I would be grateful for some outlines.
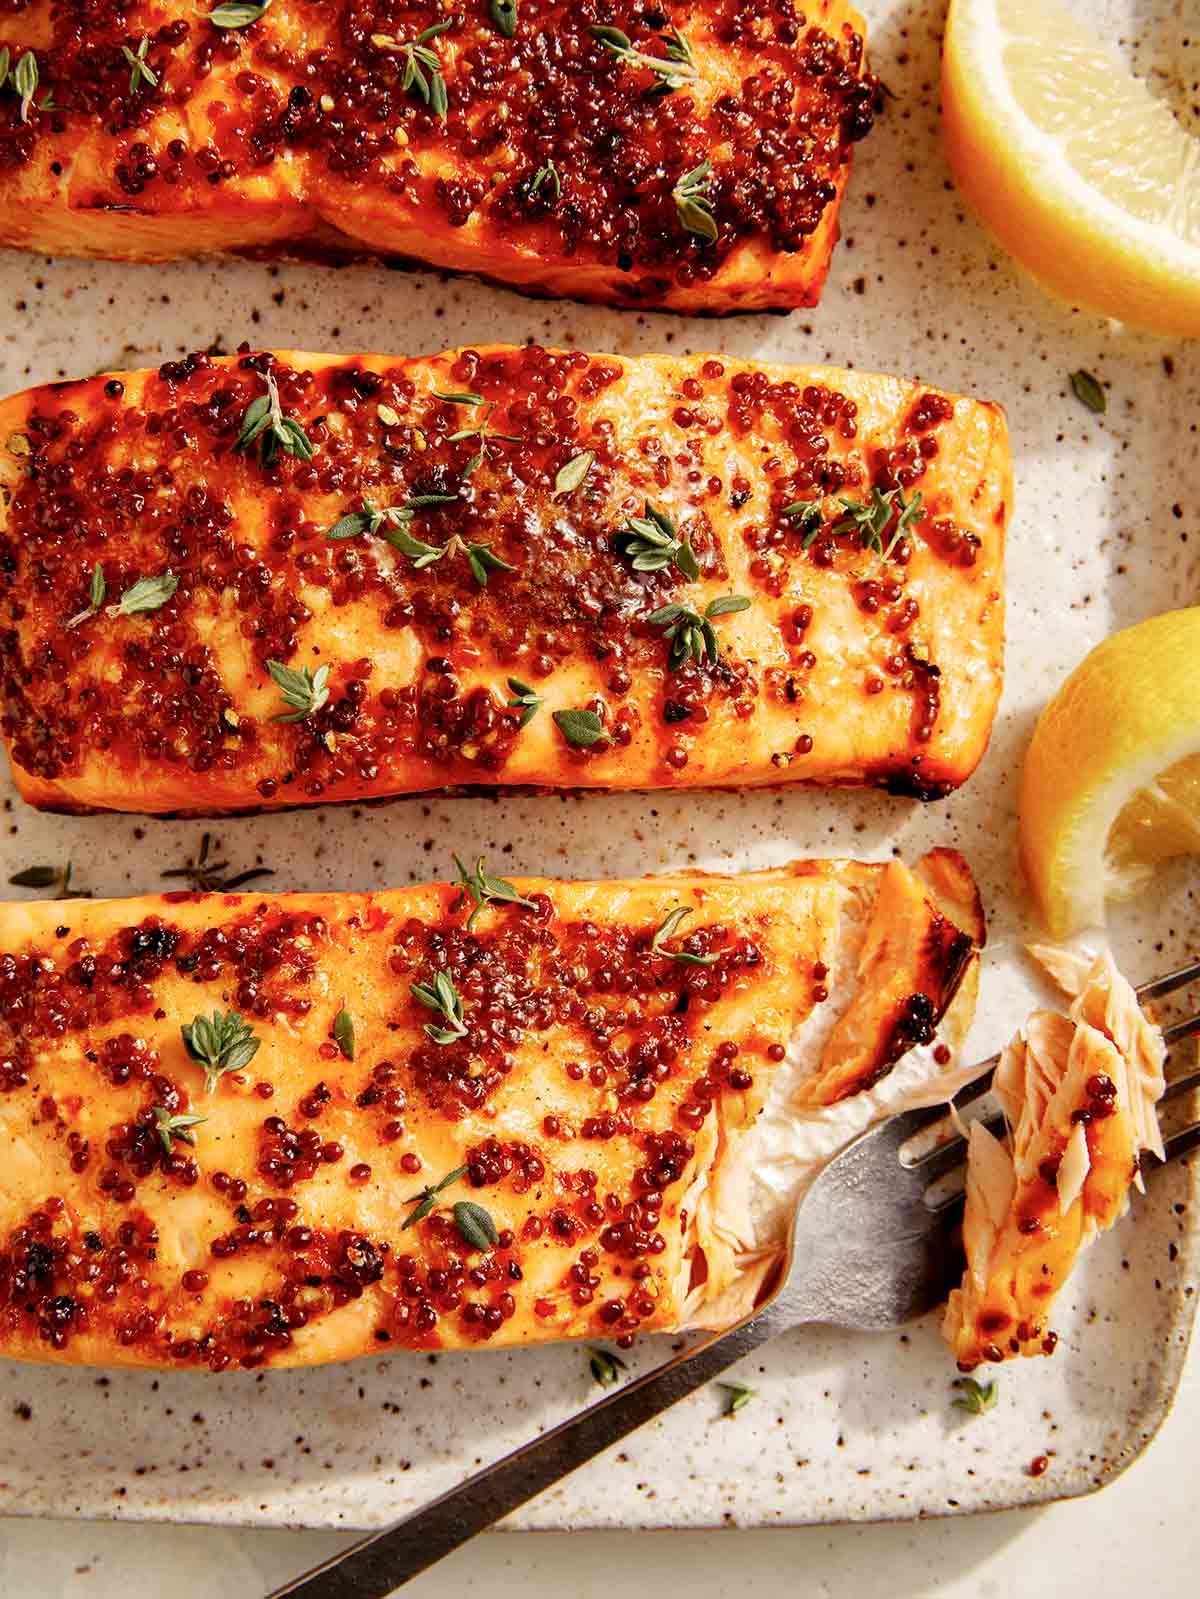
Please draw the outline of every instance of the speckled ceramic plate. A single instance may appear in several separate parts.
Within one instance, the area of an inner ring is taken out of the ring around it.
[[[219,823],[220,853],[238,865],[271,864],[277,888],[370,888],[446,874],[449,848],[481,849],[510,868],[590,877],[698,865],[758,866],[805,854],[911,855],[936,842],[964,849],[983,886],[992,930],[974,1045],[985,1055],[1027,1011],[1035,984],[1019,953],[1027,919],[1015,869],[1014,775],[1037,710],[1064,672],[1111,629],[1199,597],[1200,553],[1195,416],[1200,414],[1200,350],[1139,337],[1049,303],[985,239],[953,194],[937,140],[937,61],[942,5],[867,0],[874,62],[898,98],[860,154],[824,304],[813,314],[699,322],[531,302],[472,283],[370,269],[323,270],[224,263],[162,269],[0,259],[0,388],[159,360],[218,340],[315,349],[426,352],[474,340],[525,339],[625,352],[685,349],[893,370],[1007,405],[1017,460],[1018,502],[1011,540],[1008,687],[989,753],[975,778],[954,798],[927,807],[866,793],[422,800]],[[802,1330],[773,1345],[743,1374],[761,1396],[733,1421],[722,1421],[717,1393],[696,1398],[533,1505],[515,1523],[526,1527],[749,1525],[913,1516],[1025,1503],[1088,1491],[1122,1468],[1146,1443],[1171,1402],[1186,1344],[1198,1269],[1197,1171],[1177,1168],[1156,1176],[1131,1220],[1091,1251],[1062,1306],[1058,1355],[1002,1372],[1000,1405],[980,1422],[950,1408],[952,1367],[931,1320],[886,1337]],[[589,1400],[593,1393],[583,1350],[559,1347],[521,1352],[390,1358],[316,1370],[224,1375],[115,1373],[11,1366],[0,1369],[0,1511],[361,1527],[383,1524]],[[73,860],[77,884],[109,896],[149,891],[199,843],[197,823],[43,817],[6,798],[2,877],[30,862]],[[1163,969],[1200,945],[1196,871],[1169,872],[1113,929],[1119,955],[1135,977]],[[1200,37],[1184,45],[1181,7],[1170,0],[1089,2],[1185,113]],[[1071,396],[1067,374],[1082,366],[1105,381],[1110,409],[1098,419]],[[651,1341],[633,1357],[643,1367],[664,1353]],[[1045,1453],[1050,1467],[1034,1478],[1029,1462]]]

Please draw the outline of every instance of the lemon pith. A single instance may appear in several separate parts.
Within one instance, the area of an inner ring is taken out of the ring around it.
[[[1106,899],[1133,893],[1156,863],[1176,855],[1200,851],[1200,697],[1195,686],[1200,663],[1200,611],[1199,607],[1163,615],[1120,631],[1096,647],[1066,680],[1042,713],[1024,760],[1019,801],[1022,860],[1031,889],[1053,937],[1103,923]]]
[[[943,129],[948,158],[959,190],[1003,245],[1048,288],[1074,303],[1168,334],[1200,335],[1200,142],[1191,138],[1171,114],[1102,42],[1091,38],[1055,0],[952,0],[943,50]]]

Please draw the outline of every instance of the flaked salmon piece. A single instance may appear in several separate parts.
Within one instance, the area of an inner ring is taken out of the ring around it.
[[[161,367],[39,387],[0,402],[0,719],[21,796],[44,809],[214,814],[383,797],[447,787],[662,789],[785,784],[871,784],[929,800],[963,783],[986,749],[1003,677],[1003,550],[1013,491],[1005,421],[999,407],[886,376],[704,356],[630,357],[487,345],[415,358],[263,352],[219,360],[199,353]]]
[[[864,61],[864,21],[845,0],[767,7],[741,0],[581,6],[565,0],[521,0],[513,29],[499,28],[489,2],[376,8],[277,0],[258,9],[142,0],[107,9],[34,0],[8,9],[0,37],[13,68],[0,104],[0,243],[39,252],[153,261],[223,252],[393,259],[478,274],[523,290],[629,306],[712,313],[815,305],[825,281],[854,144],[871,129],[879,90]]]
[[[1001,1055],[993,1090],[1004,1111],[1008,1132],[1002,1142],[978,1121],[970,1128],[963,1232],[967,1266],[962,1285],[950,1297],[942,1330],[964,1371],[984,1362],[1052,1352],[1058,1340],[1047,1317],[1081,1250],[1124,1215],[1143,1151],[1162,1151],[1155,1107],[1164,1089],[1162,1035],[1139,1007],[1134,992],[1106,952],[1094,958],[1068,1013],[1036,1011]],[[1071,961],[1057,963],[1064,976],[1079,972]]]
[[[815,1049],[814,1017],[860,992],[853,961],[837,962],[837,949],[862,937],[890,867],[828,860],[739,875],[691,873],[595,884],[518,878],[514,900],[476,905],[448,883],[367,894],[171,894],[143,899],[0,905],[0,1356],[71,1363],[214,1368],[312,1364],[399,1349],[429,1350],[671,1331],[707,1314],[727,1323],[759,1288],[786,1244],[788,1202],[748,1215],[724,1171],[764,1165],[763,1106]]]

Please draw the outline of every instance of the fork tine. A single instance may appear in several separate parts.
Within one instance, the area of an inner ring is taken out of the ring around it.
[[[1186,1038],[1200,1033],[1200,1013],[1164,1028],[1162,1034],[1164,1041],[1169,1047]]]
[[[1170,1161],[1200,1147],[1200,1122],[1175,1134],[1165,1141],[1164,1148],[1165,1161]]]
[[[1140,1003],[1163,997],[1175,991],[1200,977],[1200,961],[1195,961],[1138,987],[1135,992]]]

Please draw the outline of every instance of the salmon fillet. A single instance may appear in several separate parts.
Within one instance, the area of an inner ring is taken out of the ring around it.
[[[719,1180],[742,1157],[775,1077],[818,1078],[826,1068],[815,1022],[863,1003],[856,953],[886,910],[879,891],[898,872],[926,885],[926,928],[910,925],[915,940],[941,921],[931,885],[951,874],[969,908],[975,889],[960,857],[941,850],[916,867],[815,861],[734,877],[690,873],[626,882],[488,881],[498,898],[444,884],[371,894],[204,895],[0,905],[0,1355],[111,1365],[243,1366],[312,1364],[398,1348],[433,1349],[673,1330],[770,1275],[786,1240],[787,1204],[755,1224]],[[948,1008],[981,930],[968,908],[958,969],[924,963],[924,995],[933,1021]]]
[[[158,369],[49,385],[0,401],[0,720],[22,797],[44,809],[216,814],[474,785],[641,789],[793,783],[875,784],[924,799],[944,795],[968,777],[985,750],[1002,683],[1003,549],[1013,485],[1001,409],[891,377],[704,357],[623,357],[493,346],[418,359],[258,353],[218,359],[200,353]]]
[[[196,8],[176,0],[135,0],[117,9],[37,0],[8,14],[0,38],[12,64],[0,105],[0,243],[40,252],[151,261],[228,251],[382,257],[477,273],[529,292],[698,313],[815,305],[827,271],[853,144],[870,129],[879,85],[864,68],[863,19],[843,0],[764,8],[748,0],[658,6],[515,0],[512,37],[497,25],[489,0],[456,5],[270,3]]]
[[[993,1083],[1009,1129],[1003,1143],[979,1122],[970,1127],[963,1235],[968,1264],[961,1287],[950,1295],[943,1329],[962,1370],[1014,1357],[1052,1354],[1059,1341],[1047,1318],[1082,1249],[1124,1215],[1143,1151],[1164,1153],[1154,1105],[1163,1092],[1165,1049],[1160,1031],[1144,1016],[1133,990],[1105,953],[1080,972],[1077,961],[1051,960],[1050,969],[1080,981],[1069,1012],[1036,1011],[1002,1055]]]

